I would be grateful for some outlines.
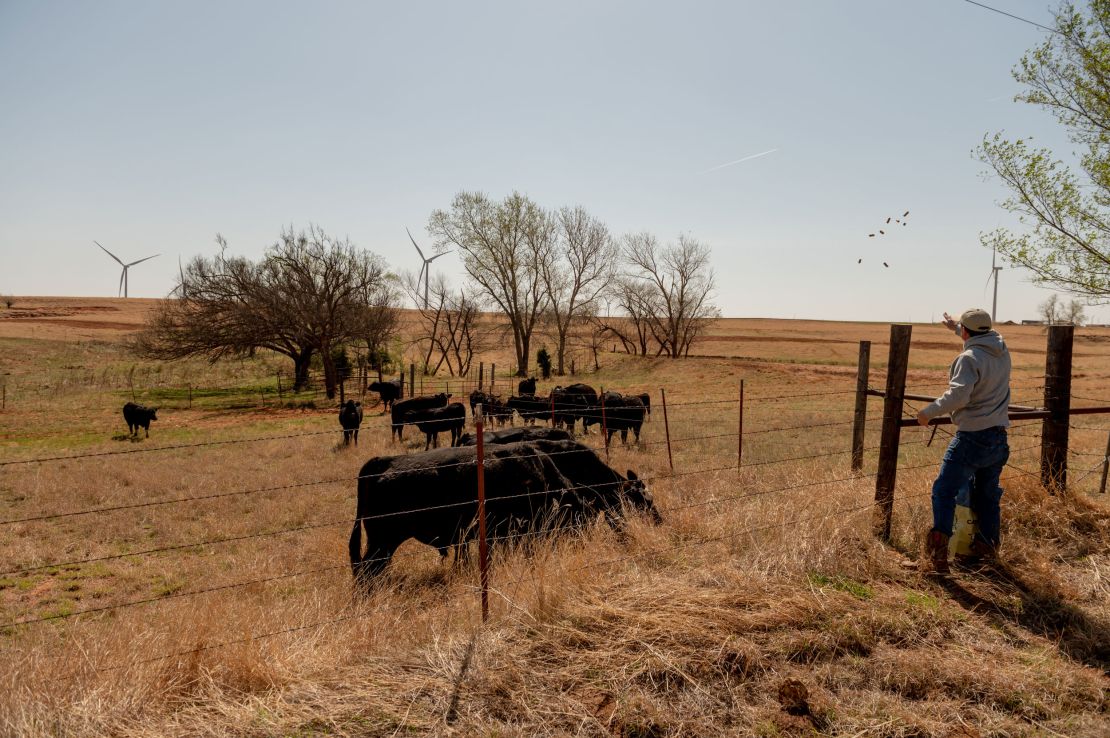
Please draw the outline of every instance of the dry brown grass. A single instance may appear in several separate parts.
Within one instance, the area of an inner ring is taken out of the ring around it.
[[[873,477],[850,475],[846,453],[851,394],[816,394],[852,388],[857,339],[884,340],[885,326],[724,320],[705,352],[753,357],[650,361],[606,354],[604,371],[586,381],[631,390],[667,387],[673,438],[735,432],[736,404],[681,405],[733,395],[740,376],[747,379],[746,430],[842,423],[746,437],[746,463],[831,452],[828,457],[694,474],[735,461],[735,436],[675,444],[676,477],[668,475],[661,415],[657,410],[639,448],[613,449],[613,465],[647,475],[667,521],[658,528],[636,522],[623,543],[604,527],[531,550],[500,549],[493,570],[490,624],[481,627],[475,571],[443,569],[434,551],[406,543],[384,584],[365,599],[353,598],[345,546],[353,509],[354,481],[0,526],[0,569],[6,570],[239,536],[256,538],[0,576],[0,623],[153,599],[157,601],[0,630],[0,733],[23,736],[617,735],[680,736],[831,734],[865,736],[1106,735],[1110,727],[1107,670],[1110,666],[1110,517],[1103,501],[1089,497],[1093,476],[1070,498],[1048,497],[1030,478],[1010,469],[1004,478],[1005,562],[998,570],[960,574],[945,584],[902,569],[897,551],[915,552],[943,439],[925,448],[923,431],[906,431],[892,551],[869,534]],[[0,519],[354,476],[366,457],[395,451],[381,427],[362,434],[360,449],[339,449],[328,435],[0,468]],[[128,449],[274,433],[336,429],[332,410],[249,410],[219,396],[192,410],[170,407],[141,444],[118,441],[120,387],[67,388],[64,419],[52,417],[48,402],[16,403],[3,416],[3,459]],[[60,381],[53,358],[87,350],[88,368],[133,364],[111,341],[79,342],[25,336],[0,341],[21,369]],[[1106,344],[1091,340],[1076,357],[1077,386],[1096,398],[1110,395]],[[912,380],[924,391],[939,387],[953,349],[914,347]],[[225,381],[256,382],[270,367],[248,363],[226,371]],[[1100,452],[1107,431],[1077,434],[1076,450]],[[1043,353],[1016,356],[1027,377],[1043,370]],[[1012,338],[1017,347],[1043,350],[1043,333]],[[1014,466],[1035,469],[1035,451],[1015,453]],[[1011,443],[1016,450],[1037,442],[1022,428]],[[803,395],[773,402],[754,399],[773,394]],[[306,524],[319,528],[265,535]],[[934,329],[914,327],[927,343]],[[1110,426],[1093,415],[1084,424]]]

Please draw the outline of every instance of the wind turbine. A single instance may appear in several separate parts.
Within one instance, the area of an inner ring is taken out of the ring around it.
[[[129,267],[136,265],[144,261],[154,258],[160,254],[153,255],[136,261],[125,264],[117,257],[100,244],[94,240],[96,245],[122,266],[122,270],[119,290],[122,294],[124,298],[128,298],[128,271]]]
[[[428,258],[425,257],[421,249],[417,244],[410,231],[406,227],[406,230],[414,246],[418,252],[423,262],[421,270],[417,280],[417,287],[419,287],[420,278],[423,277],[424,281],[424,301],[423,308],[426,310],[428,306],[429,280],[430,272],[430,265],[432,261],[451,252],[445,251]]]
[[[987,283],[989,284],[992,278],[994,280],[993,295],[991,318],[994,322],[998,323],[997,310],[998,280],[998,273],[1004,268],[996,265],[996,253],[997,247],[992,248],[992,263],[991,274],[988,278]]]

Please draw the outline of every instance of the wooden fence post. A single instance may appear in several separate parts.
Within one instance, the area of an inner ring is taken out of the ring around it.
[[[279,397],[279,403],[283,401],[283,389],[281,379],[281,374],[280,370],[276,372],[277,385],[277,389]]]
[[[912,326],[895,324],[891,328],[883,418],[875,496],[876,507],[874,528],[877,536],[886,543],[890,539],[900,439],[900,422],[903,412],[905,386]]]
[[[738,446],[737,467],[740,468],[742,464],[742,451],[743,429],[744,405],[744,390],[745,388],[744,379],[741,378],[739,392],[739,407],[738,430]]]
[[[495,375],[496,365],[495,363],[491,363],[490,380],[490,393],[493,394],[494,392]]]
[[[860,341],[858,362],[854,420],[852,438],[852,446],[851,469],[855,471],[862,471],[863,461],[868,394],[869,373],[870,341]]]
[[[1108,434],[1105,454],[1102,465],[1100,488],[1100,493],[1105,493],[1106,491],[1108,478],[1108,472],[1110,472],[1110,434]]]
[[[669,467],[672,474],[674,470],[670,436],[669,431],[669,425],[667,411],[667,405],[666,401],[665,388],[661,388],[662,403],[664,415],[665,433],[667,446]]]
[[[478,379],[478,390],[481,391],[484,386],[484,362],[480,362],[479,366]]]
[[[475,408],[475,429],[477,441],[476,456],[477,487],[478,497],[479,558],[482,618],[484,622],[488,621],[488,590],[489,586],[488,567],[488,547],[485,502],[484,463],[484,429],[482,404],[478,403]]]
[[[1044,406],[1051,416],[1042,420],[1041,473],[1041,482],[1050,493],[1066,492],[1072,358],[1074,325],[1053,325],[1048,327],[1048,338],[1045,375]]]
[[[409,381],[409,396],[410,398],[415,396],[415,364],[410,362]]]
[[[188,385],[188,407],[191,409],[193,401],[193,390],[190,382]]]

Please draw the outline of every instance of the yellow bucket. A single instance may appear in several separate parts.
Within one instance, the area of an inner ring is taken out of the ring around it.
[[[976,520],[973,512],[969,507],[957,504],[955,510],[953,533],[949,542],[949,555],[971,555],[971,547],[977,528]]]

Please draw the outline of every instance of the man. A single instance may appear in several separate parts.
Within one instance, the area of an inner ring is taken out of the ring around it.
[[[973,560],[994,557],[999,543],[1001,489],[998,484],[1002,469],[1009,457],[1007,437],[1011,359],[1002,337],[992,329],[991,316],[981,308],[963,312],[958,322],[945,313],[943,324],[964,339],[964,349],[951,364],[948,390],[940,397],[920,410],[916,420],[925,427],[932,418],[949,413],[957,430],[945,453],[938,476],[932,487],[933,525],[927,536],[927,551],[933,571],[943,574],[949,572],[948,543],[952,533],[956,495],[970,479],[970,506],[976,517],[978,530],[971,547]]]

